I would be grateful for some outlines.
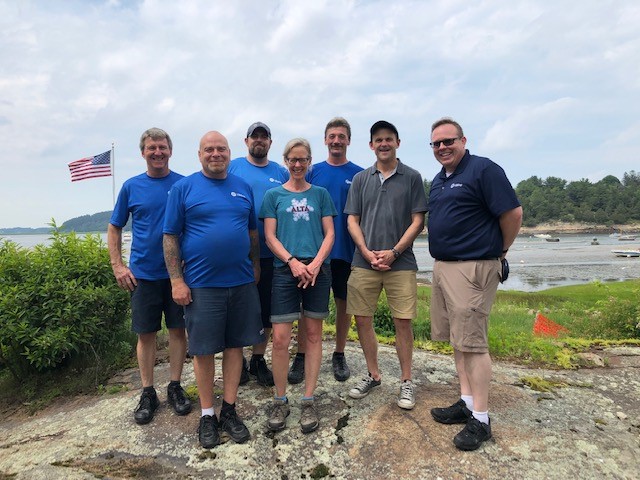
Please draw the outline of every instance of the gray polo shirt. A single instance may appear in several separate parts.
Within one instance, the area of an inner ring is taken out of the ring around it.
[[[388,250],[393,248],[411,224],[413,213],[425,213],[427,209],[427,201],[421,174],[398,160],[397,171],[382,182],[375,164],[367,169],[356,174],[351,185],[344,211],[346,214],[359,216],[361,229],[364,235],[366,246],[371,250]],[[417,270],[417,262],[410,246],[391,264],[391,270]],[[357,248],[356,249],[352,265],[358,267],[371,269],[371,265],[364,260]]]

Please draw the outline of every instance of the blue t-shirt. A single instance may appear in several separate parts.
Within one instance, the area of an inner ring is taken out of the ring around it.
[[[260,211],[263,199],[267,190],[281,185],[289,179],[289,173],[284,167],[274,162],[270,161],[264,166],[257,166],[249,162],[246,157],[240,157],[231,161],[229,167],[228,172],[241,177],[251,186],[254,196],[256,214]],[[273,258],[273,254],[266,245],[264,235],[264,227],[262,222],[258,222],[257,227],[258,227],[260,242],[260,252],[261,258]]]
[[[153,178],[144,173],[128,179],[123,185],[119,193],[117,201],[111,216],[110,223],[116,227],[122,228],[127,224],[130,214],[132,219],[132,240],[129,267],[136,278],[147,280],[160,280],[169,278],[164,261],[162,241],[163,237],[162,230],[168,193],[172,186],[184,176],[171,171],[167,176],[160,178]]]
[[[277,221],[276,236],[290,254],[300,259],[307,258],[315,258],[324,239],[324,233],[321,218],[338,214],[327,190],[321,187],[312,185],[309,189],[303,192],[290,192],[281,186],[270,190],[266,193],[259,216],[261,219],[274,217]],[[274,256],[274,267],[283,266],[285,262]],[[328,263],[329,259],[324,262]]]
[[[503,239],[499,223],[500,214],[518,207],[520,203],[503,169],[487,158],[470,155],[468,149],[453,174],[447,177],[443,168],[433,180],[429,195],[428,239],[430,253],[436,260],[474,260],[498,258],[502,255]]]
[[[326,161],[313,165],[311,169],[307,174],[307,181],[313,184],[327,189],[333,201],[338,213],[334,218],[335,240],[330,256],[331,259],[338,259],[351,263],[354,255],[355,245],[347,229],[347,221],[348,215],[344,213],[344,209],[353,177],[359,172],[363,170],[363,168],[351,162],[346,163],[338,166],[330,164]]]
[[[197,172],[176,183],[169,193],[163,231],[165,234],[179,235],[182,257],[185,263],[184,278],[187,285],[191,288],[222,287],[232,287],[246,284],[254,281],[253,267],[250,257],[250,243],[249,230],[256,230],[256,222],[252,189],[242,178],[230,174],[223,180],[207,178],[202,172]]]

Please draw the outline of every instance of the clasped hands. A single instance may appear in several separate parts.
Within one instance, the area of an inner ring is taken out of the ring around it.
[[[391,265],[396,258],[392,250],[381,250],[377,251],[368,251],[369,254],[364,258],[369,262],[372,269],[380,271],[387,271],[391,270]]]
[[[307,265],[295,258],[288,263],[292,274],[299,282],[297,286],[299,288],[306,288],[309,286],[314,286],[322,264],[316,264],[315,260]]]

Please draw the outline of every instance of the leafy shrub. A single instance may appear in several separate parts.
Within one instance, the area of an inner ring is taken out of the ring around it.
[[[373,320],[375,332],[379,335],[392,337],[395,336],[395,328],[393,320],[393,316],[388,306],[385,292],[383,290],[378,300],[376,309]],[[333,300],[330,300],[329,305],[329,314],[326,319],[326,323],[335,325],[336,312],[335,311],[335,304]]]
[[[591,318],[590,327],[589,329],[592,336],[608,339],[635,338],[640,338],[640,308],[637,302],[618,298],[610,297],[609,299],[597,301],[595,307],[588,312]]]
[[[375,311],[373,320],[374,328],[377,334],[387,336],[395,336],[395,327],[392,314],[389,308],[387,301],[386,293],[383,289],[378,299],[376,311]]]
[[[0,244],[0,365],[9,369],[15,378],[71,364],[87,367],[107,367],[116,355],[130,352],[127,327],[129,303],[128,295],[117,287],[110,266],[108,250],[98,235],[89,235],[80,239],[75,233],[63,234],[54,226],[50,246],[39,245],[30,250],[24,249],[9,241]]]

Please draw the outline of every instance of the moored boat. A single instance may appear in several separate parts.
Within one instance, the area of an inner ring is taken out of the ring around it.
[[[636,257],[640,257],[640,249],[617,249],[615,250],[611,250],[612,253],[618,257],[625,257],[629,258]]]

